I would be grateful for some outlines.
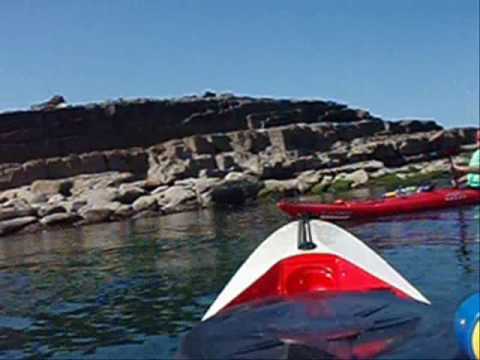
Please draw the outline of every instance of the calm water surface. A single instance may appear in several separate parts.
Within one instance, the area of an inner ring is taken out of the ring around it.
[[[0,239],[0,358],[102,358],[173,358],[181,336],[197,323],[217,294],[252,250],[272,232],[287,222],[288,218],[279,212],[272,203],[227,210],[208,210],[127,222],[4,238]],[[458,304],[468,295],[479,290],[479,206],[406,216],[401,216],[368,223],[349,223],[344,226],[376,250],[429,298],[432,302],[413,339],[382,358],[409,359],[451,359],[459,357],[452,326],[453,316]]]

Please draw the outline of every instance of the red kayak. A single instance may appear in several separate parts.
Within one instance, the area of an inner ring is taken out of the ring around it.
[[[295,202],[281,201],[277,205],[281,210],[294,217],[305,216],[311,216],[329,220],[342,220],[370,218],[409,213],[453,207],[480,204],[480,190],[468,189],[440,189],[435,191],[416,193],[409,195],[377,200],[359,201],[338,201],[332,204],[325,204],[317,202]]]

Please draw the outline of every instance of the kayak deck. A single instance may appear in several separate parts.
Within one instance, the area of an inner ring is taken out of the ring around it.
[[[316,202],[297,202],[281,201],[277,205],[281,210],[294,217],[306,216],[313,216],[330,220],[344,220],[362,218],[369,218],[409,213],[453,207],[480,204],[480,190],[468,189],[441,189],[433,191],[413,194],[405,196],[375,200],[359,201],[339,202],[331,204],[327,204]]]
[[[205,314],[202,321],[218,314],[235,309],[241,305],[254,303],[273,298],[286,298],[313,293],[364,293],[381,290],[390,292],[403,299],[407,298],[428,304],[429,302],[425,297],[376,253],[353,235],[333,224],[317,220],[290,222],[269,236],[247,259],[225,287]]]

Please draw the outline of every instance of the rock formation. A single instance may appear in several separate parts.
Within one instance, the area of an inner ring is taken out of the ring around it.
[[[117,101],[81,106],[57,107],[65,101],[57,99],[57,105],[0,114],[0,236],[23,229],[27,231],[74,224],[85,224],[182,211],[202,206],[239,203],[272,193],[300,193],[324,191],[334,183],[348,188],[363,186],[371,180],[394,174],[404,178],[421,173],[448,170],[446,156],[453,151],[460,153],[474,143],[474,129],[453,129],[432,140],[432,135],[442,128],[433,121],[404,120],[400,121],[385,121],[366,112],[328,101],[302,101],[241,97],[208,93],[201,97],[192,96],[173,100],[153,100]]]
[[[53,110],[58,108],[62,108],[66,106],[66,102],[63,96],[59,95],[55,95],[49,100],[45,102],[38,104],[33,105],[31,106],[31,110]]]

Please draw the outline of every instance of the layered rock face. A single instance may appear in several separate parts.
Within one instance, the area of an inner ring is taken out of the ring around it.
[[[107,221],[129,217],[185,210],[214,203],[233,203],[271,192],[305,192],[327,186],[336,180],[346,181],[351,186],[360,186],[370,179],[396,171],[406,166],[423,168],[434,161],[445,167],[446,155],[474,142],[474,129],[453,129],[432,140],[432,135],[442,129],[434,121],[385,121],[361,110],[351,109],[344,105],[326,101],[294,101],[207,94],[206,96],[157,101],[151,100],[121,101],[90,105],[0,114],[0,192],[0,234],[7,234],[22,228],[42,228],[58,225]]]

